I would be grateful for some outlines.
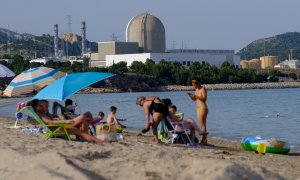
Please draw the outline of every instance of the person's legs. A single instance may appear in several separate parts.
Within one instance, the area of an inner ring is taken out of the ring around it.
[[[79,136],[90,142],[94,142],[98,144],[102,144],[104,142],[101,140],[96,138],[96,137],[89,135],[89,134],[82,131],[78,129],[73,127],[71,127],[67,128],[67,130],[68,132],[77,136]]]
[[[91,120],[92,118],[92,116],[90,112],[87,112],[83,114],[74,118],[73,117],[74,124],[73,122],[72,127],[79,127],[79,129],[85,132],[88,132],[88,120]]]
[[[200,143],[201,144],[207,144],[207,134],[206,123],[206,119],[208,111],[206,108],[203,108],[197,107],[197,118],[199,122],[200,126],[200,131],[201,129],[200,135],[202,135],[202,139]]]
[[[160,113],[155,113],[157,112],[153,113],[153,117],[151,118],[153,119],[152,128],[155,142],[158,143],[159,143],[157,128],[160,122],[163,118],[163,115]]]
[[[187,119],[185,120],[191,127],[195,129],[196,132],[197,130],[200,134],[201,131],[197,124],[196,123],[192,118]]]

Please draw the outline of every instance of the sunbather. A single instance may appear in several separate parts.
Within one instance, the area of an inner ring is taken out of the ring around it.
[[[170,112],[168,117],[170,121],[175,123],[175,124],[178,123],[176,127],[175,131],[183,131],[184,129],[185,128],[190,129],[190,133],[192,143],[193,142],[195,142],[195,131],[201,132],[200,131],[200,130],[196,123],[192,118],[184,119],[182,114],[176,114],[177,110],[177,107],[174,105],[173,105],[169,108],[169,112]],[[177,122],[182,122],[180,123]]]
[[[70,123],[70,126],[66,127],[68,132],[81,137],[88,141],[94,142],[98,144],[104,143],[103,142],[103,141],[92,136],[87,133],[88,131],[87,127],[88,127],[87,121],[92,117],[90,112],[87,112],[71,120],[53,120],[47,113],[48,109],[48,105],[47,101],[44,100],[44,101],[41,100],[34,104],[33,108],[34,108],[37,113],[41,118],[44,122],[46,124],[55,124],[66,123]]]

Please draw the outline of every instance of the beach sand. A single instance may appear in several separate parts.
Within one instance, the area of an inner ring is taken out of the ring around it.
[[[158,145],[154,144],[150,135],[138,136],[133,132],[124,133],[125,139],[118,142],[108,143],[101,145],[86,142],[74,141],[69,141],[58,138],[53,138],[44,141],[42,133],[37,135],[33,133],[24,132],[19,129],[7,129],[6,126],[14,124],[14,119],[4,117],[0,117],[0,134],[1,138],[0,151],[0,179],[101,179],[136,179],[140,180],[147,179],[243,179],[300,179],[300,154],[281,155],[273,154],[262,155],[247,151],[242,150],[238,142],[210,138],[209,141],[210,146],[199,146],[195,148],[190,148],[183,145]],[[22,121],[25,126],[31,126]]]

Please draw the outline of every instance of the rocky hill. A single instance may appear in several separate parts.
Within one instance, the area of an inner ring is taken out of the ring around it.
[[[31,34],[25,33],[20,34],[0,27],[0,56],[10,53],[12,55],[16,54],[20,54],[26,58],[31,59],[37,57],[42,57],[53,56],[54,52],[54,37],[48,34],[44,34],[41,36],[36,36]],[[62,50],[63,53],[66,54],[68,48],[68,55],[72,56],[76,56],[81,54],[81,45],[82,39],[80,35],[76,35],[76,42],[71,41],[69,42],[62,38],[59,38],[59,50]],[[90,47],[92,52],[96,52],[98,48],[96,43],[87,41],[87,46]],[[9,39],[9,45],[6,45]]]
[[[251,43],[244,48],[240,50],[237,54],[241,55],[241,59],[247,59],[247,60],[255,58],[259,58],[260,56],[267,55],[271,55],[278,56],[279,60],[283,60],[288,59],[290,52],[292,48],[293,59],[300,59],[300,33],[298,32],[286,32],[288,33],[281,34],[271,37],[256,40]]]

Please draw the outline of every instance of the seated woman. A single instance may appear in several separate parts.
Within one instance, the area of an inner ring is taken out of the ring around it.
[[[195,135],[195,131],[201,132],[200,131],[200,129],[192,118],[187,119],[183,119],[183,116],[181,115],[176,114],[177,110],[177,107],[175,105],[171,105],[169,109],[169,114],[168,118],[172,123],[176,124],[176,122],[181,122],[181,123],[176,125],[176,131],[184,131],[184,129],[190,129],[191,142],[192,141],[194,144],[196,136]]]
[[[68,132],[70,133],[81,137],[88,141],[93,142],[99,144],[103,143],[103,141],[95,137],[88,134],[88,125],[87,121],[91,119],[91,117],[92,117],[90,112],[87,112],[71,120],[54,120],[50,115],[49,117],[48,108],[48,101],[46,100],[41,100],[39,101],[35,101],[33,105],[32,103],[34,109],[44,122],[46,124],[55,124],[66,123],[70,123],[70,126],[66,127]]]

